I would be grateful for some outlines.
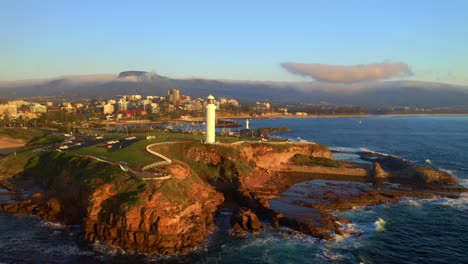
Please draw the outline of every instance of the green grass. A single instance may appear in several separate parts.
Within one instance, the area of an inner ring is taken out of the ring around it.
[[[18,139],[22,139],[26,141],[26,147],[23,149],[28,149],[35,148],[57,143],[63,141],[64,137],[60,134],[50,133],[37,129],[10,128],[2,128],[0,131],[0,135],[4,135],[13,138]]]
[[[105,157],[105,159],[110,161],[117,162],[122,161],[128,163],[129,166],[133,168],[140,168],[146,165],[159,161],[159,159],[146,151],[146,146],[154,142],[143,139],[126,147],[121,149],[111,150],[105,147],[105,143],[102,143],[79,149],[70,152],[83,155],[88,155],[98,157]]]
[[[8,156],[0,158],[0,169],[2,169],[4,173],[3,173],[2,177],[7,178],[13,176],[18,173],[22,171],[31,158],[36,156],[37,155],[30,150],[24,150],[22,151],[18,151],[16,155],[16,156],[13,154],[9,154]]]
[[[336,160],[320,157],[314,157],[306,155],[300,154],[295,154],[290,160],[291,163],[296,165],[313,166],[318,166],[333,167],[337,168],[340,167],[340,162]]]
[[[83,195],[79,202],[83,208],[87,207],[86,197],[105,184],[112,184],[110,191],[117,194],[109,198],[109,206],[118,210],[123,211],[131,210],[133,207],[141,205],[145,203],[139,195],[147,190],[147,183],[140,179],[135,179],[124,172],[117,166],[111,166],[108,164],[97,161],[94,159],[78,156],[64,152],[45,152],[32,158],[25,167],[25,171],[27,175],[33,176],[37,183],[49,189],[62,193],[75,193],[78,195]],[[66,194],[63,199],[69,199]]]
[[[160,188],[155,191],[162,194],[162,198],[167,200],[171,202],[175,202],[182,205],[188,205],[192,199],[189,195],[194,184],[203,184],[203,181],[196,175],[192,175],[194,176],[184,179],[185,180],[170,179],[163,181]]]
[[[27,141],[28,141],[34,138],[39,138],[43,136],[44,132],[40,130],[36,129],[32,129],[14,128],[0,128],[0,135],[4,135],[15,139],[23,139]]]
[[[219,165],[217,166],[205,163],[205,162],[200,161],[188,160],[184,160],[196,174],[204,178],[219,178],[220,174]]]
[[[57,143],[62,141],[66,138],[64,136],[57,134],[45,134],[42,136],[38,137],[34,137],[28,142],[28,146],[44,146]]]
[[[162,197],[171,202],[176,202],[180,204],[185,205],[189,202],[185,194],[187,191],[185,188],[185,184],[183,184],[183,181],[179,181],[175,179],[168,179],[170,180],[165,180],[161,185],[161,186],[157,191],[161,193],[162,193]]]
[[[110,150],[105,147],[105,143],[102,143],[79,149],[71,151],[73,153],[98,157],[103,157],[107,160],[114,162],[118,162],[122,161],[127,163],[132,168],[137,169],[150,164],[161,160],[146,151],[146,146],[153,143],[177,141],[186,141],[182,144],[167,145],[168,151],[160,150],[157,146],[155,150],[170,158],[187,162],[200,176],[213,175],[219,178],[219,168],[204,164],[199,164],[198,162],[188,160],[185,156],[189,148],[195,145],[196,143],[197,147],[204,148],[208,151],[218,151],[224,156],[238,156],[239,152],[238,148],[232,148],[227,146],[199,144],[204,139],[204,135],[183,133],[169,132],[153,131],[150,133],[131,134],[130,136],[139,136],[146,138],[147,134],[156,138],[149,140],[144,139],[122,149],[115,149]],[[239,141],[238,137],[217,137],[217,140],[224,143],[230,143]],[[116,139],[120,138],[121,133],[107,133],[108,136]],[[248,171],[248,168],[240,166],[243,171]],[[101,134],[98,130],[90,134]]]
[[[9,155],[0,158],[0,167],[6,173],[2,176],[8,177],[13,175],[22,171],[31,158],[37,156],[37,153],[32,152],[34,149],[52,144],[63,140],[63,137],[60,135],[50,133],[46,133],[38,129],[9,128],[2,128],[0,131],[0,135],[4,135],[12,138],[25,140],[28,144],[26,146],[19,149],[14,153],[10,153]]]
[[[241,154],[239,148],[235,146],[204,144],[193,141],[190,141],[178,144],[171,144],[156,146],[152,149],[163,154],[172,159],[179,160],[187,163],[196,174],[204,179],[213,178],[222,178],[230,181],[238,174],[248,175],[255,169],[249,164],[245,164],[241,159]],[[192,152],[194,151],[202,156],[208,155],[221,156],[221,161],[217,164],[213,164],[209,162],[189,158],[187,154]]]

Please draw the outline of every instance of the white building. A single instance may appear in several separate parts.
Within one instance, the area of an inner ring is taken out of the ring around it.
[[[24,105],[28,106],[29,104],[29,103],[23,100],[14,100],[12,101],[8,101],[9,106],[10,105],[14,105],[18,108],[22,106],[23,105]]]
[[[9,115],[10,117],[12,116],[16,116],[17,114],[17,106],[14,104],[0,104],[0,116]]]
[[[156,103],[151,103],[150,105],[152,113],[155,114],[159,113],[160,111],[159,105]]]
[[[126,100],[120,99],[118,102],[118,110],[123,111],[129,110],[128,109],[128,104],[129,104]]]
[[[205,142],[211,144],[211,143],[215,143],[215,138],[216,120],[215,113],[216,107],[215,103],[215,99],[211,94],[207,97],[206,114],[206,138]]]
[[[113,104],[108,104],[110,103],[106,104],[103,107],[103,113],[106,114],[113,114],[115,110],[115,108]]]
[[[30,106],[30,111],[33,113],[46,113],[47,111],[47,106],[42,105],[37,103],[32,103]]]
[[[142,96],[140,95],[130,95],[130,100],[133,101],[141,100],[142,98]]]

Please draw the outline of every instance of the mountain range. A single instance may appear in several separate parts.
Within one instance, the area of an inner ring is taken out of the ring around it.
[[[178,79],[165,77],[152,72],[138,71],[125,71],[116,75],[112,74],[69,76],[51,79],[9,82],[0,82],[0,99],[4,100],[18,98],[42,96],[53,96],[71,100],[90,98],[113,98],[119,95],[135,94],[148,95],[166,95],[168,89],[176,88],[193,98],[202,97],[212,94],[217,97],[230,97],[235,98],[242,102],[250,103],[259,100],[267,100],[280,103],[299,103],[316,104],[325,102],[336,105],[354,105],[374,107],[396,107],[403,106],[426,107],[468,107],[468,87],[448,84],[406,80],[370,82],[347,84],[339,84],[313,81],[307,82],[282,82],[218,80],[192,78],[186,79]]]

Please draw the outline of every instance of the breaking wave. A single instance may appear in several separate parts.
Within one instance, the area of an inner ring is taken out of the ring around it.
[[[384,219],[380,218],[374,222],[374,224],[376,231],[384,231],[385,229],[386,221]]]
[[[447,206],[455,209],[462,210],[468,210],[468,193],[463,193],[459,199],[447,198],[425,199],[418,199],[410,198],[402,199],[401,204],[406,205],[404,204],[409,205],[417,207],[421,207],[423,205],[438,205]]]
[[[358,153],[362,152],[371,153],[377,154],[385,156],[392,156],[397,157],[397,156],[386,153],[376,151],[369,149],[365,147],[331,147],[329,148],[333,151],[347,153]]]

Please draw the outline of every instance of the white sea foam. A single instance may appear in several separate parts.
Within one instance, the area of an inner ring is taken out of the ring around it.
[[[417,207],[420,207],[421,205],[421,200],[414,199],[408,198],[403,201],[410,205]]]
[[[464,210],[468,210],[468,196],[467,194],[463,194],[459,199],[452,199],[448,198],[438,199],[433,202],[440,205],[448,206],[457,209]]]
[[[455,176],[455,172],[454,171],[449,169],[439,168],[439,170],[443,171],[452,175]]]
[[[360,148],[344,147],[330,147],[331,150],[334,151],[350,153],[355,153],[360,151]]]
[[[364,231],[356,225],[352,223],[342,223],[344,224],[338,223],[342,226],[343,234],[344,235],[340,235],[336,234],[334,237],[334,238],[336,241],[340,241],[347,238],[352,237],[354,237],[362,234]]]
[[[372,150],[365,147],[330,147],[331,150],[334,151],[348,153],[353,153],[364,152],[377,154],[385,156],[388,156],[399,157],[397,156],[385,153]]]
[[[460,181],[464,187],[468,188],[468,179],[460,179]]]
[[[380,218],[374,222],[375,230],[378,231],[384,231],[385,229],[386,221],[384,219]]]
[[[346,254],[339,253],[329,249],[324,249],[317,254],[318,259],[321,259],[327,262],[338,263],[342,263],[346,262],[347,263],[359,263],[354,256],[350,253],[344,253]]]
[[[299,136],[299,137],[292,138],[294,137],[292,137],[288,138],[288,141],[293,142],[309,142],[308,140],[304,139]]]
[[[468,210],[468,193],[464,193],[459,196],[461,197],[457,199],[447,198],[425,199],[409,199],[411,198],[404,199],[400,202],[403,203],[418,207],[422,206],[424,204],[434,204],[446,206],[461,210]]]
[[[117,246],[109,245],[99,242],[101,241],[96,240],[93,245],[93,250],[97,252],[104,253],[109,255],[124,254],[127,252],[121,248]]]
[[[67,227],[65,224],[56,222],[46,221],[41,221],[40,225],[44,227],[46,227],[54,229],[63,229]]]

